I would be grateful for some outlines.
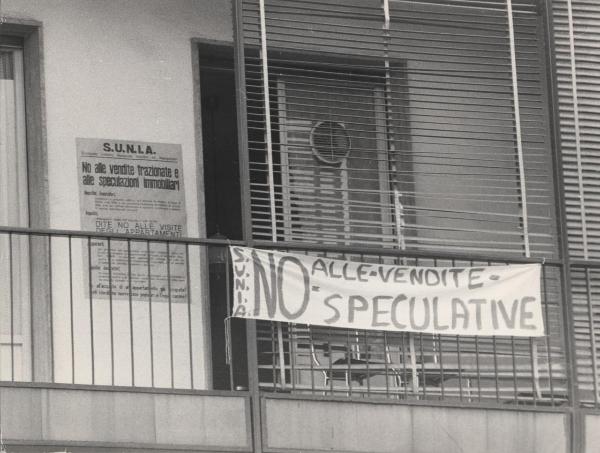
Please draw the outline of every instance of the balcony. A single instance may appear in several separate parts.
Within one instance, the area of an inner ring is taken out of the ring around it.
[[[252,418],[262,417],[258,428],[270,433],[267,448],[313,448],[300,438],[276,436],[285,412],[307,420],[329,411],[362,413],[374,404],[392,417],[408,417],[417,421],[444,414],[451,418],[479,412],[487,419],[509,424],[510,415],[498,409],[529,410],[527,423],[542,423],[556,437],[565,433],[557,428],[569,403],[567,367],[562,339],[560,263],[547,260],[543,267],[543,306],[548,336],[539,339],[471,337],[336,329],[250,320],[247,333],[241,328],[246,321],[236,320],[228,330],[224,318],[229,314],[231,285],[226,241],[205,239],[168,239],[69,231],[2,228],[0,242],[4,275],[1,397],[13,415],[6,431],[13,439],[31,416],[47,427],[21,437],[35,437],[41,445],[65,445],[64,440],[87,446],[134,444],[146,448],[149,444],[191,449],[220,447],[233,451],[253,451]],[[255,246],[375,263],[439,266],[507,264],[510,260],[353,247],[257,242]],[[207,311],[211,300],[224,304],[224,316],[216,320]],[[252,411],[253,394],[261,400],[262,416]],[[346,447],[347,439],[334,437],[332,448]],[[335,423],[335,418],[326,418],[321,427]],[[397,442],[378,435],[377,442]],[[100,426],[92,423],[98,416],[105,420]],[[63,431],[68,424],[76,435]],[[220,430],[223,423],[236,428]],[[355,427],[363,433],[366,424]],[[56,422],[67,416],[69,423]],[[106,292],[103,277],[111,290]]]
[[[226,392],[213,389],[210,361],[210,320],[204,301],[208,299],[208,258],[212,250],[211,241],[146,239],[66,231],[3,228],[0,234],[1,278],[0,408],[5,444],[15,449],[24,444],[60,449],[115,447],[165,449],[252,451],[249,392]]]
[[[0,239],[4,261],[2,344],[0,355],[2,381],[147,388],[199,390],[248,388],[246,345],[243,320],[225,320],[230,314],[232,288],[227,241],[203,239],[171,239],[78,232],[2,228]],[[548,261],[543,266],[542,296],[547,336],[542,338],[472,337],[342,329],[262,321],[256,323],[255,351],[257,355],[255,370],[262,390],[268,392],[400,400],[431,400],[452,402],[560,406],[568,400],[566,366],[562,336],[560,263]],[[367,248],[258,243],[256,247],[273,248],[364,262],[432,266],[502,265],[527,259],[486,260],[475,256],[439,255]]]

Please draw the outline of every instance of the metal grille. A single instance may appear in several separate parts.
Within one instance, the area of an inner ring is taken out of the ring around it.
[[[572,296],[573,330],[575,344],[577,371],[576,376],[580,402],[585,406],[589,407],[600,408],[600,264],[590,262],[576,264],[571,268],[572,284]]]
[[[214,252],[226,257],[227,250],[224,242],[205,240],[182,240],[81,232],[0,227],[0,381],[32,382],[188,389],[209,389],[211,377],[208,320],[205,315],[208,298],[208,256]],[[220,297],[224,305],[228,303],[228,288],[212,297]],[[229,366],[229,388],[235,388],[233,369]],[[225,335],[220,324],[214,330]]]
[[[542,296],[547,337],[539,339],[504,337],[477,337],[381,332],[289,324],[284,325],[280,337],[275,323],[258,322],[259,379],[263,389],[322,395],[503,403],[556,406],[565,404],[568,400],[566,368],[561,325],[561,309],[560,266],[546,264],[543,268]],[[423,256],[419,257],[407,257],[370,253],[331,253],[305,252],[339,259],[354,259],[366,262],[390,264],[401,262],[407,265],[442,266],[503,265],[509,262]]]

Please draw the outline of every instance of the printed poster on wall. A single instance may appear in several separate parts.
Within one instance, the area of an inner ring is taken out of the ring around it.
[[[232,316],[237,317],[357,329],[418,332],[434,334],[535,337],[545,335],[541,299],[541,264],[461,267],[437,267],[394,265],[339,260],[320,257],[231,246],[234,303]]]
[[[107,139],[76,138],[80,197],[81,225],[84,231],[150,236],[158,238],[178,238],[186,236],[186,214],[181,145]],[[107,299],[111,293],[113,298],[122,299],[182,302],[187,301],[187,279],[185,246],[173,243],[111,240],[109,253],[108,241],[97,238],[83,244],[84,267],[91,272],[91,279],[85,276],[86,292],[96,299]]]

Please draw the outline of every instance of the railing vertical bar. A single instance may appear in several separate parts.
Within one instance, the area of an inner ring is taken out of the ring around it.
[[[423,339],[423,333],[419,333],[419,347],[421,359],[421,369],[422,375],[421,380],[423,388],[423,398],[426,399],[427,397],[427,378],[425,361]]]
[[[309,361],[310,371],[311,390],[314,395],[315,391],[315,385],[314,370],[314,366],[313,362],[316,358],[316,349],[314,345],[313,337],[312,332],[312,326],[308,326],[308,332],[309,348],[311,356]]]
[[[74,332],[74,318],[73,295],[73,283],[72,260],[72,237],[70,234],[68,237],[68,252],[69,256],[68,260],[69,274],[69,303],[70,325],[70,332],[71,354],[71,373],[72,383],[75,384],[75,370],[76,366],[75,359],[75,352],[74,345],[75,347]]]
[[[414,333],[410,332],[408,334],[409,346],[409,350],[411,371],[412,387],[412,394],[418,398],[419,394],[419,380],[416,359],[415,343],[414,339],[415,337]]]
[[[442,334],[438,335],[437,334],[439,349],[439,357],[440,379],[440,385],[441,397],[443,401],[445,398],[445,379],[444,372],[443,349],[443,345]]]
[[[403,373],[403,380],[404,398],[407,399],[408,397],[408,384],[407,386],[408,380],[407,376],[406,357],[406,345],[405,338],[407,334],[405,332],[401,332],[401,354],[400,358],[402,363]]]
[[[34,320],[34,311],[33,307],[31,293],[27,302],[29,305],[29,331],[31,346],[31,351],[30,364],[29,364],[31,371],[31,382],[36,382],[36,364],[38,360],[36,357],[36,349],[34,345],[36,344],[36,340],[35,336],[36,332]],[[29,257],[31,257],[32,239],[38,236],[35,236],[30,233],[23,237],[28,238],[28,251]],[[30,278],[29,284],[32,292],[33,292],[33,286]],[[31,267],[29,272],[32,272]]]
[[[226,298],[226,309],[229,325],[229,349],[230,347],[229,356],[229,371],[230,389],[235,390],[234,367],[235,362],[233,352],[233,343],[232,339],[233,335],[233,329],[231,329],[232,302],[231,299],[232,295],[231,282],[232,278],[231,271],[230,255],[228,249],[225,254],[225,276]],[[191,323],[190,326],[190,365],[192,365],[191,332]],[[191,304],[191,298],[189,298],[189,304]],[[188,270],[188,277],[189,275],[189,268]]]
[[[459,400],[463,402],[463,384],[462,367],[460,337],[456,334],[456,340],[457,360],[458,378],[459,396]],[[452,258],[451,263],[452,267],[456,267],[456,260]]]
[[[554,406],[555,402],[553,368],[551,345],[551,337],[549,317],[549,306],[546,273],[546,265],[542,265],[541,272],[542,270],[542,296],[545,321],[546,330],[547,330],[545,339],[546,345],[546,353],[547,357],[549,382],[550,391],[551,405]]]
[[[368,339],[368,332],[365,330],[363,335],[364,341],[364,356],[361,356],[361,340],[359,332],[355,330],[354,334],[357,347],[357,354],[356,358],[359,360],[364,359],[364,370],[366,378],[367,390],[367,396],[370,395],[371,387],[370,381],[369,364],[370,359]],[[360,252],[359,257],[361,262],[365,262],[365,254]],[[350,366],[352,367],[352,356],[349,359]],[[349,376],[349,382],[353,378],[351,373]],[[361,370],[357,370],[358,375],[360,375]],[[358,365],[359,369],[362,365]]]
[[[586,290],[586,296],[589,315],[589,327],[592,350],[591,352],[592,368],[592,375],[594,391],[594,404],[596,408],[598,405],[598,389],[599,389],[597,361],[597,344],[594,326],[592,297],[593,298],[590,275],[590,271],[588,267],[585,268]]]
[[[334,394],[333,379],[334,373],[332,359],[332,354],[333,354],[331,342],[331,329],[328,329],[327,333],[328,343],[328,359],[329,377],[330,394],[332,395]]]
[[[133,296],[132,292],[131,261],[131,239],[127,239],[127,250],[128,272],[128,290],[129,318],[130,340],[131,362],[131,378],[132,386],[135,386],[135,364],[134,341],[133,316]]]
[[[271,323],[268,324],[270,330],[271,340],[271,355],[272,371],[272,375],[273,389],[275,390],[277,387],[277,371],[278,373],[277,364],[277,350],[278,346],[275,339],[275,326]]]
[[[457,359],[458,378],[459,392],[459,400],[462,401],[463,399],[463,383],[462,368],[461,351],[460,338],[457,334],[456,337]]]
[[[14,275],[13,266],[14,268],[13,257],[12,234],[13,233],[9,233],[9,281],[10,303],[10,337],[11,359],[11,381],[15,381],[15,371],[14,348],[14,288],[13,279]]]
[[[188,328],[189,365],[190,367],[190,388],[194,390],[194,378],[193,355],[192,326],[191,303],[192,299],[191,288],[192,288],[190,274],[189,248],[191,244],[185,244],[185,255],[186,279],[187,285],[186,284]],[[226,248],[225,259],[226,291],[226,308],[228,316],[230,316],[230,295],[229,252]],[[234,390],[232,364],[229,363],[230,390]]]
[[[539,381],[537,375],[537,348],[534,342],[535,340],[529,337],[529,347],[531,370],[531,381],[533,402],[533,406],[537,406],[537,398],[541,396],[539,388]]]
[[[52,236],[48,234],[48,257],[49,289],[49,310],[50,332],[50,344],[51,366],[51,382],[55,382],[55,369],[54,338],[54,334],[53,293],[53,284],[52,261]]]
[[[518,403],[518,395],[517,374],[517,370],[515,350],[515,340],[513,336],[510,337],[511,344],[511,348],[512,368],[513,377],[514,393],[514,401]]]
[[[171,280],[170,257],[170,242],[166,242],[166,254],[167,276],[167,285],[168,307],[169,331],[169,339],[170,361],[170,373],[171,387],[174,388],[175,387],[174,378],[174,360],[173,353],[174,355],[173,335],[172,312]]]
[[[410,357],[411,361],[412,381],[412,389],[415,396],[419,399],[419,384],[420,386],[417,365],[417,361],[415,345],[415,333],[409,331],[409,337]],[[414,261],[414,266],[419,266],[419,258],[417,257]]]
[[[352,371],[351,367],[352,353],[350,335],[350,330],[346,328],[346,358],[348,382],[348,389],[350,397],[353,391],[352,386]]]
[[[499,375],[498,366],[498,357],[497,342],[497,338],[494,334],[492,337],[493,360],[494,366],[494,380],[495,386],[496,402],[500,401]],[[487,265],[492,267],[492,262],[488,260]]]
[[[383,356],[385,376],[385,388],[386,396],[388,399],[390,395],[389,376],[389,367],[391,360],[391,355],[389,351],[388,336],[387,331],[383,331],[383,341],[384,345],[383,352]],[[384,264],[383,254],[378,254],[378,260],[379,264]],[[363,255],[361,255],[361,261],[364,262]]]
[[[112,277],[112,267],[111,244],[111,237],[107,238],[108,258],[109,297],[109,303],[110,335],[110,346],[111,368],[111,385],[115,385],[115,371],[114,348],[114,342],[113,319],[113,300]]]
[[[479,342],[478,336],[474,336],[475,344],[476,371],[477,381],[478,401],[481,401],[482,394],[481,383],[480,359]],[[474,261],[470,260],[470,266],[473,267],[474,265]]]
[[[283,334],[283,323],[279,321],[275,323],[276,327],[277,336],[278,352],[278,359],[280,363],[279,372],[280,370],[280,380],[281,388],[285,389],[287,385],[286,378],[286,373],[285,366],[286,368],[285,359],[285,340]]]
[[[151,386],[154,387],[154,349],[153,345],[154,341],[153,328],[153,320],[152,297],[152,289],[151,266],[151,252],[150,241],[147,239],[146,244],[147,275],[148,279],[148,299],[149,321],[149,330],[150,340],[149,344],[150,348],[150,364]]]
[[[478,401],[481,401],[482,394],[481,381],[480,357],[479,342],[479,340],[477,336],[474,337],[475,341],[475,347],[476,365],[477,383],[478,397]]]
[[[371,392],[370,377],[370,364],[369,366],[370,358],[370,352],[368,336],[369,331],[368,330],[364,330],[365,350],[364,359],[366,367],[367,394],[369,396]]]
[[[440,381],[440,388],[441,396],[442,400],[445,399],[445,386],[443,358],[442,336],[440,333],[437,337],[439,353],[439,359]],[[438,259],[434,257],[433,263],[434,267],[438,267]],[[436,336],[432,334],[432,341],[436,341],[434,339]]]
[[[95,356],[94,333],[94,318],[93,295],[92,260],[92,256],[91,237],[87,237],[88,273],[88,284],[90,319],[90,347],[91,369],[91,380],[93,386],[95,383]]]
[[[296,377],[295,362],[296,358],[295,351],[296,351],[295,344],[295,336],[294,332],[295,324],[291,323],[288,323],[288,333],[289,349],[290,375],[290,379],[293,392],[296,388]]]
[[[498,368],[498,364],[497,341],[497,337],[494,335],[492,338],[493,351],[494,373],[495,389],[496,401],[499,402],[500,400],[499,376]]]
[[[389,355],[388,344],[387,333],[385,330],[382,335],[383,337],[383,357],[385,377],[385,393],[388,398],[390,394],[389,381],[389,366],[388,361]]]

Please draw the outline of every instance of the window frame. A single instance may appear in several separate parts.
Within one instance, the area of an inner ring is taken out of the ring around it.
[[[234,30],[237,72],[237,92],[243,94],[238,102],[240,145],[241,155],[246,161],[240,161],[245,172],[250,173],[249,166],[251,147],[247,145],[251,139],[244,135],[248,130],[248,119],[244,116],[249,111],[247,93],[247,87],[251,85],[246,78],[246,66],[248,58],[255,59],[259,58],[256,42],[261,42],[261,38],[255,29],[251,29],[252,38],[246,41],[244,37],[246,23],[244,21],[244,2],[237,0],[234,4]],[[518,256],[508,258],[502,255],[490,251],[469,253],[459,251],[446,254],[450,259],[463,260],[473,262],[479,259],[487,263],[490,259],[514,263],[538,261],[534,258]],[[550,173],[551,180],[550,193],[555,197],[554,202],[557,207],[557,217],[552,210],[549,220],[556,230],[554,246],[558,249],[562,243],[562,226],[558,224],[563,221],[560,214],[563,208],[560,196],[560,179],[556,178],[556,171]],[[269,248],[287,248],[291,250],[302,249],[300,242],[282,242],[274,243],[267,240],[257,239],[253,236],[252,221],[246,218],[245,228],[246,240],[250,246]],[[266,50],[267,59],[288,54],[290,59],[295,55],[314,57],[315,64],[322,64],[332,57],[312,51],[295,49],[291,50],[282,49],[276,45],[269,44]],[[557,253],[548,259],[548,263],[560,269],[560,277],[561,285],[558,291],[560,299],[560,308],[564,307],[568,300],[568,268],[561,253]],[[560,333],[565,363],[570,364],[569,356],[571,351],[568,340],[564,340],[565,332],[565,324],[564,320],[565,310],[561,309],[559,313],[561,329]],[[540,85],[542,89],[543,115],[548,113],[545,108],[547,83],[542,70]],[[547,68],[543,45],[537,49],[541,57],[540,68]],[[554,123],[550,121],[545,122],[549,128],[545,133],[547,140],[551,141]],[[548,157],[548,161],[556,166],[556,156],[554,147],[549,146],[553,152]],[[361,253],[355,250],[341,246],[334,252]],[[246,184],[245,189],[250,192],[250,177],[241,182]],[[438,259],[433,253],[425,251],[422,256]],[[566,386],[569,400],[573,393],[569,385]],[[255,86],[259,87],[260,77],[252,80]],[[307,249],[321,251],[318,247],[309,245]],[[242,204],[249,210],[249,197],[246,193],[247,203]],[[330,247],[323,247],[323,252],[327,253]],[[348,57],[345,64],[352,65]],[[569,375],[569,366],[566,366],[566,374]],[[250,212],[245,212],[246,217],[251,217]],[[260,29],[264,24],[254,25]],[[273,88],[261,88],[265,91]],[[274,105],[271,97],[270,104]],[[544,265],[547,258],[543,258]],[[273,82],[269,80],[271,87]],[[284,363],[281,357],[280,362]]]
[[[43,74],[42,75],[43,48],[41,28],[41,22],[6,18],[0,29],[0,46],[21,48],[23,52],[26,130],[29,203],[29,226],[33,228],[48,228],[50,223],[49,218],[48,177],[48,164],[46,144]]]
[[[0,45],[13,46],[18,45],[22,50],[23,56],[27,166],[29,227],[36,229],[48,229],[50,225],[48,167],[45,95],[43,69],[43,46],[42,23],[38,21],[7,17],[3,17],[0,29]],[[31,375],[31,381],[52,382],[54,379],[54,366],[52,352],[52,324],[51,285],[49,269],[51,252],[49,237],[41,235],[29,235],[30,300],[35,302],[30,307]]]

